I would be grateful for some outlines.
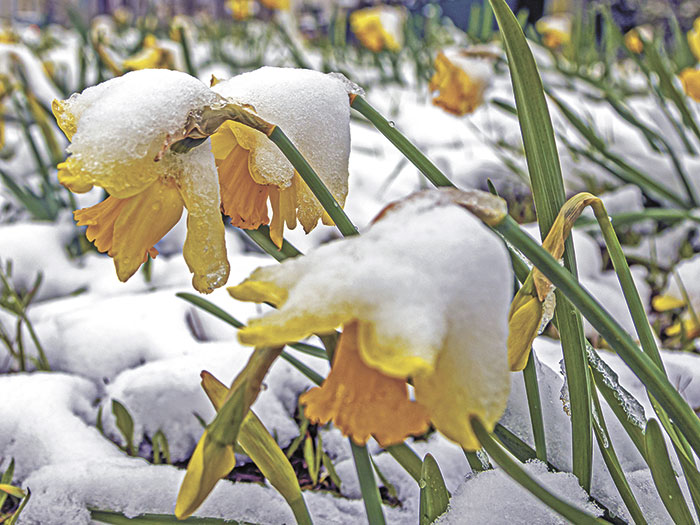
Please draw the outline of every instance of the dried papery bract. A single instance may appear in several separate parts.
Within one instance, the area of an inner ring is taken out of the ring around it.
[[[554,308],[553,286],[550,280],[546,278],[538,268],[533,268],[512,302],[509,314],[508,356],[511,371],[521,371],[526,365],[529,357],[530,349],[535,338],[551,319]],[[563,257],[565,242],[569,235],[574,224],[587,205],[594,205],[601,200],[589,193],[579,193],[567,201],[560,211],[541,247],[547,250],[557,261]]]
[[[329,377],[320,389],[313,389],[301,397],[309,417],[318,422],[332,421],[359,445],[373,435],[384,445],[401,442],[407,435],[422,433],[429,423],[470,451],[480,447],[469,425],[468,414],[476,414],[492,428],[505,407],[509,385],[506,345],[507,312],[511,277],[510,263],[502,241],[465,207],[499,222],[506,212],[500,199],[481,192],[464,193],[452,189],[425,191],[385,209],[364,235],[335,241],[306,256],[256,270],[246,281],[228,290],[237,299],[273,303],[280,309],[252,322],[238,333],[242,342],[262,347],[298,340],[315,333],[325,334],[344,326]],[[412,378],[415,389],[415,402],[409,398],[405,379]]]
[[[350,112],[348,92],[351,86],[336,75],[326,75],[310,70],[266,67],[215,84],[212,89],[228,101],[246,109],[249,115],[280,127],[314,170],[339,204],[343,205],[347,194],[348,162],[350,147]],[[298,220],[308,234],[320,220],[330,225],[332,221],[290,162],[268,137],[271,131],[240,120],[232,119],[223,124],[212,137],[213,150],[219,172],[223,210],[234,226],[254,230],[262,224],[270,224],[270,236],[277,246],[281,246],[284,227],[295,228]],[[268,201],[272,210],[272,219],[268,215]]]
[[[68,148],[69,157],[58,166],[58,181],[72,191],[82,194],[96,185],[106,190],[110,197],[97,205],[76,211],[74,215],[79,225],[87,226],[87,236],[99,250],[113,257],[118,276],[123,281],[129,279],[146,259],[158,253],[154,246],[179,220],[184,206],[188,210],[187,233],[183,254],[193,276],[193,286],[203,293],[225,284],[229,271],[224,241],[224,229],[219,210],[220,197],[214,157],[207,145],[180,154],[163,148],[173,136],[182,136],[191,115],[222,104],[219,97],[196,79],[183,73],[164,70],[141,70],[113,79],[74,95],[65,101],[53,101],[53,111],[59,125],[71,142]]]

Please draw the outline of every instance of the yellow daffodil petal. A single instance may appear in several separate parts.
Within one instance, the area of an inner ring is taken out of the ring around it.
[[[698,61],[700,61],[700,16],[694,20],[693,27],[687,34],[687,38],[690,49],[693,54]]]
[[[114,225],[113,244],[111,252],[113,256],[118,278],[124,282],[130,278],[147,258],[148,253],[159,240],[178,222],[182,214],[183,202],[178,190],[174,185],[158,181],[142,192],[135,196],[125,200],[125,204],[119,213]]]
[[[670,310],[684,307],[686,303],[683,299],[671,296],[672,295],[658,295],[652,299],[652,306],[655,311],[662,312]]]
[[[415,341],[401,339],[396,337],[388,338],[379,335],[375,324],[371,322],[360,322],[357,331],[358,346],[363,359],[368,365],[391,377],[410,377],[422,373],[432,371],[434,362],[441,348],[418,348]]]
[[[509,331],[507,341],[509,366],[511,371],[519,371],[523,369],[527,363],[529,357],[532,344],[538,333],[542,318],[542,305],[537,297],[531,296],[515,308],[512,307],[508,327]]]
[[[93,188],[93,184],[89,182],[85,182],[82,177],[74,175],[70,168],[70,162],[62,162],[57,165],[58,173],[57,175],[59,183],[74,193],[85,193],[89,191]]]
[[[625,46],[633,53],[638,54],[642,53],[644,48],[642,40],[641,40],[638,32],[636,29],[632,29],[625,34],[624,39]]]
[[[86,232],[86,236],[89,241],[94,242],[96,248],[103,253],[108,253],[111,257],[114,254],[113,249],[114,226],[124,206],[128,203],[128,199],[118,199],[110,196],[103,201],[91,207],[77,210],[73,213],[75,219],[78,226],[87,226]]]
[[[430,91],[439,91],[438,96],[434,97],[432,103],[458,116],[473,112],[483,101],[484,81],[472,79],[467,72],[453,64],[441,51],[437,56],[435,62],[435,73],[430,81],[429,87]]]
[[[363,46],[374,52],[378,52],[384,49],[396,52],[401,49],[401,44],[398,39],[387,30],[382,20],[382,13],[392,13],[386,7],[376,7],[361,9],[354,12],[350,15],[350,23],[351,29]]]
[[[302,395],[300,401],[305,407],[305,415],[314,423],[326,423],[332,420],[345,436],[350,436],[356,444],[365,444],[371,435],[383,446],[399,443],[410,435],[423,434],[428,429],[429,417],[425,408],[418,403],[409,400],[405,379],[391,378],[374,369],[367,366],[360,357],[357,338],[357,322],[352,322],[346,325],[337,347],[331,371],[321,387],[314,388]]]
[[[188,464],[187,471],[179,492],[174,513],[178,519],[184,519],[190,516],[202,503],[213,489],[217,482],[228,474],[235,467],[235,454],[232,446],[223,446],[211,440],[205,430]]]
[[[183,255],[190,270],[193,274],[193,287],[203,293],[209,293],[215,288],[223,285],[228,278],[230,269],[227,257],[224,234],[224,224],[221,218],[219,206],[220,199],[217,173],[189,173],[181,179],[179,189],[185,205],[188,211],[187,224],[187,234],[183,250]]]
[[[269,9],[278,10],[288,10],[290,7],[290,0],[261,0],[262,4]]]
[[[691,98],[697,102],[700,102],[700,69],[686,68],[679,75],[685,93]]]
[[[248,301],[260,303],[269,303],[276,306],[280,306],[286,301],[288,294],[287,290],[278,286],[271,282],[260,281],[251,276],[251,278],[247,279],[238,285],[228,288],[230,295],[236,299],[243,301]]]
[[[52,111],[57,123],[68,139],[71,140],[77,129],[77,123],[73,115],[67,108],[65,101],[54,99],[52,102]]]

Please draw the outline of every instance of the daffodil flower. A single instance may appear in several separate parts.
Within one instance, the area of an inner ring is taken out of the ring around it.
[[[174,58],[171,51],[160,46],[155,38],[151,33],[145,36],[141,50],[123,61],[122,65],[124,70],[159,69],[170,69],[174,67]]]
[[[438,95],[433,99],[433,103],[451,113],[460,116],[473,112],[483,101],[483,94],[493,73],[490,57],[482,55],[470,55],[469,50],[447,49],[438,53],[435,62],[435,72],[429,83],[430,92],[438,91]]]
[[[366,8],[355,11],[350,15],[350,25],[352,31],[364,47],[374,52],[379,52],[386,49],[397,53],[403,46],[403,29],[407,15],[405,9],[399,7],[382,5],[375,7]]]
[[[183,73],[164,70],[144,70],[130,73],[90,88],[63,101],[53,101],[53,111],[59,125],[71,142],[68,148],[70,156],[58,166],[58,181],[73,192],[82,193],[97,185],[107,191],[109,197],[97,205],[73,212],[78,225],[87,226],[87,238],[95,243],[96,249],[113,257],[119,279],[126,282],[149,256],[158,254],[154,246],[179,220],[184,207],[188,209],[187,234],[183,254],[193,276],[193,287],[202,292],[207,292],[226,283],[229,271],[224,242],[224,228],[219,209],[220,198],[214,158],[207,144],[192,149],[186,153],[176,153],[166,148],[173,136],[181,136],[190,114],[221,103],[220,98],[198,80]]]
[[[653,30],[651,26],[647,25],[643,25],[634,28],[630,30],[625,34],[624,39],[625,46],[631,53],[639,54],[643,52],[644,48],[644,41],[653,41]]]
[[[654,297],[651,303],[655,311],[662,312],[684,308],[678,321],[665,330],[665,334],[670,337],[678,336],[683,332],[688,339],[692,339],[700,335],[700,320],[697,316],[700,312],[700,290],[698,286],[700,271],[700,257],[696,256],[691,259],[683,261],[679,264],[671,277],[666,288],[661,294]]]
[[[684,68],[679,75],[685,93],[696,102],[700,102],[700,69],[696,68]]]
[[[234,19],[240,21],[245,20],[252,16],[254,7],[254,3],[250,0],[227,0],[226,5],[231,11],[232,15]]]
[[[348,162],[350,145],[348,81],[336,77],[309,70],[265,67],[215,84],[212,89],[224,97],[245,106],[270,123],[280,126],[318,174],[338,202],[343,205],[347,194]],[[237,122],[225,122],[211,138],[214,154],[219,172],[223,211],[238,228],[254,229],[269,222],[271,239],[280,247],[282,243],[284,225],[291,229],[296,228],[297,218],[308,234],[322,218],[324,224],[331,225],[332,221],[291,164],[265,134]],[[268,216],[268,199],[272,209],[272,220]]]
[[[269,9],[274,10],[278,10],[282,11],[289,10],[290,6],[290,0],[260,0],[263,6]]]
[[[541,18],[536,23],[536,29],[542,36],[542,42],[545,47],[552,49],[557,49],[570,42],[572,22],[570,16],[566,14],[559,14]]]
[[[694,20],[693,27],[688,31],[687,36],[688,43],[691,51],[697,60],[700,61],[700,16]]]
[[[482,222],[462,207],[464,192],[443,189],[423,192],[384,210],[366,234],[329,243],[308,255],[256,270],[246,281],[228,290],[236,299],[270,303],[280,308],[250,323],[238,333],[242,343],[258,346],[274,346],[344,328],[335,352],[332,370],[321,387],[310,390],[300,398],[309,419],[323,424],[332,420],[340,430],[360,445],[373,436],[384,446],[403,441],[409,435],[422,434],[431,422],[440,432],[470,451],[480,447],[469,423],[470,416],[478,416],[491,429],[500,417],[508,400],[509,380],[506,345],[507,314],[512,274],[507,253],[502,243]],[[415,388],[415,400],[410,399],[406,381],[410,377]],[[481,198],[501,200],[487,194]]]

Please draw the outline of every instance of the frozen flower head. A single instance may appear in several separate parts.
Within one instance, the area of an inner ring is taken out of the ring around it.
[[[212,89],[227,99],[245,106],[262,118],[282,129],[314,169],[339,203],[343,205],[347,193],[348,161],[350,146],[349,113],[349,98],[346,84],[340,78],[309,70],[265,67],[216,84]],[[314,228],[321,217],[325,225],[333,223],[289,161],[265,134],[237,122],[225,122],[212,137],[213,150],[219,172],[223,212],[230,217],[234,226],[250,229],[269,223],[271,239],[281,247],[284,227],[295,228],[298,218],[307,233]],[[268,216],[268,199],[272,209],[272,221]]]
[[[374,52],[385,50],[396,52],[400,50],[403,44],[403,33],[406,16],[406,11],[402,7],[381,5],[376,7],[366,8],[355,11],[350,15],[350,23],[352,31],[364,47]]]
[[[254,4],[252,0],[227,0],[226,5],[231,12],[232,16],[235,20],[245,20],[252,16],[254,8]]]
[[[700,69],[696,68],[685,68],[679,75],[685,93],[691,98],[697,102],[700,102]]]
[[[87,226],[87,236],[99,250],[113,257],[119,279],[126,282],[146,259],[158,253],[154,246],[179,220],[184,206],[188,211],[188,231],[183,253],[190,270],[194,273],[193,284],[198,291],[207,292],[225,283],[229,271],[224,242],[224,229],[219,210],[218,178],[213,157],[207,144],[184,153],[176,153],[166,148],[173,136],[181,136],[191,113],[218,104],[219,98],[198,80],[183,73],[165,70],[144,70],[130,73],[90,88],[63,101],[53,101],[53,111],[59,125],[71,142],[67,160],[58,166],[58,181],[72,191],[82,194],[96,185],[106,190],[110,197],[97,205],[73,212],[78,224]]]
[[[122,65],[124,70],[159,69],[169,69],[174,67],[174,58],[171,51],[162,47],[158,44],[157,39],[151,33],[145,36],[141,50],[123,61]]]
[[[438,91],[438,95],[433,98],[433,103],[449,112],[460,116],[474,111],[483,101],[483,94],[493,74],[491,59],[496,57],[489,55],[471,53],[467,50],[452,48],[439,52],[435,61],[435,72],[430,81],[429,87],[432,92]]]
[[[542,41],[543,45],[551,49],[557,49],[570,42],[572,23],[570,15],[563,14],[544,17],[536,22],[536,29],[542,36]]]
[[[627,32],[624,37],[624,42],[627,49],[633,53],[638,54],[642,53],[644,48],[644,41],[653,41],[653,28],[648,25],[643,25],[632,29]]]
[[[324,423],[331,420],[357,443],[365,443],[372,435],[385,446],[426,431],[429,423],[470,451],[480,446],[471,429],[469,418],[476,415],[491,429],[505,408],[509,387],[509,377],[506,346],[507,317],[512,281],[509,259],[503,243],[482,222],[461,206],[475,194],[490,203],[495,197],[479,192],[466,193],[452,189],[424,191],[386,209],[364,235],[328,243],[309,255],[257,270],[244,282],[228,290],[237,299],[271,303],[279,309],[251,322],[239,334],[241,342],[257,346],[275,346],[302,339],[314,334],[327,334],[343,326],[330,374],[321,387],[310,390],[300,398],[311,421]],[[410,400],[405,379],[412,378],[415,389],[415,401]]]
[[[700,61],[700,16],[694,20],[693,26],[687,34],[687,38],[689,46],[693,54],[698,61]]]

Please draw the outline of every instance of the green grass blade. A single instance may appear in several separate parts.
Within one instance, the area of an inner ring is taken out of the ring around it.
[[[125,448],[130,455],[136,455],[136,448],[134,442],[134,422],[132,417],[124,405],[115,399],[112,399],[112,412],[115,418],[116,425],[124,438],[126,443]]]
[[[592,395],[593,407],[594,431],[599,449],[613,481],[630,515],[633,519],[636,525],[643,525],[647,523],[645,518],[628,483],[617,456],[614,449],[613,444],[606,425],[604,417],[598,397],[597,392],[593,390]]]
[[[368,452],[365,446],[361,446],[356,444],[350,440],[351,448],[359,480],[361,492],[367,515],[368,521],[370,525],[384,525],[385,521],[382,509],[381,499],[374,475],[373,469]]]
[[[547,463],[547,455],[545,434],[543,416],[538,383],[536,365],[536,357],[532,351],[523,372],[523,376],[526,390],[527,399],[535,446],[537,459]]]
[[[107,510],[90,509],[90,516],[93,521],[114,525],[173,525],[182,524],[209,525],[256,525],[252,523],[233,520],[226,520],[214,518],[206,518],[192,517],[182,520],[178,520],[174,515],[158,514],[145,514],[130,519],[121,513]]]
[[[422,462],[419,457],[409,446],[402,442],[401,444],[393,445],[386,447],[386,451],[393,457],[415,481],[420,483],[422,467]]]
[[[380,114],[361,96],[355,96],[351,102],[351,107],[356,110],[371,122],[379,132],[383,134],[407,159],[413,163],[415,167],[421,171],[431,183],[438,187],[445,186],[454,186],[448,178],[421,152],[400,132]]]
[[[422,464],[420,484],[420,512],[419,525],[430,525],[440,516],[446,511],[449,503],[449,495],[441,472],[437,463],[431,454],[427,454]]]
[[[654,482],[664,505],[676,524],[693,525],[694,521],[685,501],[683,495],[677,482],[675,473],[671,464],[660,425],[655,419],[650,419],[647,424],[645,439],[649,464]]]
[[[542,239],[548,233],[565,201],[565,194],[553,129],[544,95],[542,83],[533,57],[519,23],[504,0],[490,0],[502,35],[509,65],[538,220]],[[590,387],[587,374],[582,322],[580,316],[565,297],[557,290],[555,316],[560,332],[571,402],[573,472],[578,478],[583,488],[589,491],[592,473],[592,433],[590,409]],[[564,256],[564,264],[567,270],[576,276],[576,267],[572,240],[567,238]]]

